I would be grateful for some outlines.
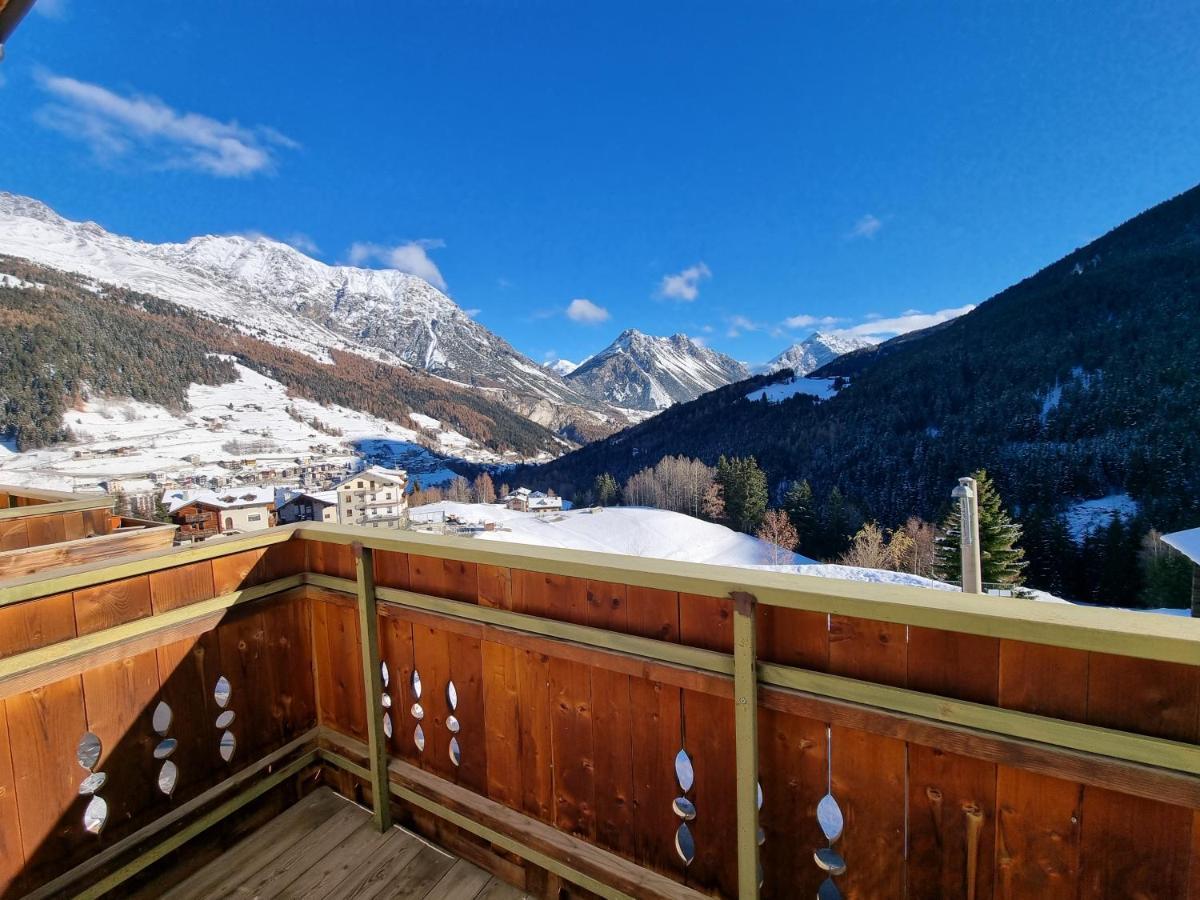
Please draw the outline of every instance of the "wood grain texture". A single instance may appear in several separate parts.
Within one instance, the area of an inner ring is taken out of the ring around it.
[[[785,609],[759,605],[756,612],[757,621],[758,655],[761,660],[820,671],[829,671],[829,639],[828,614]]]
[[[1191,810],[1145,799],[1133,798],[1097,788],[1087,788],[1084,792],[1081,849],[1080,854],[1081,896],[1115,900],[1127,898],[1186,898],[1193,815]]]
[[[591,668],[583,664],[551,658],[548,666],[552,732],[552,757],[554,777],[555,821],[558,828],[577,837],[593,841],[596,836],[595,803],[595,770],[593,736],[591,680]]]
[[[630,676],[593,668],[591,674],[596,839],[599,844],[629,859],[635,858],[635,832],[645,824],[634,819],[635,795],[633,733],[630,682]]]
[[[149,579],[147,574],[73,591],[76,623],[78,634],[83,635],[152,615]]]
[[[675,779],[674,758],[683,746],[682,721],[682,693],[679,688],[643,678],[631,678],[629,684],[631,704],[631,731],[632,735],[635,821],[639,824],[634,836],[634,854],[637,862],[654,870],[682,880],[685,867],[675,849],[675,834],[679,821],[672,810],[672,800],[681,793]]]
[[[1200,741],[1200,666],[1179,664],[1092,653],[1089,659],[1087,721],[1092,724],[1191,743]]]
[[[0,658],[50,645],[76,636],[74,604],[70,593],[45,597],[0,608]]]
[[[722,892],[725,896],[737,896],[735,756],[733,702],[710,695],[683,691],[684,745],[691,756],[695,775],[695,786],[691,795],[697,810],[696,819],[689,824],[695,839],[696,857],[687,870],[687,884],[701,890]]]
[[[1018,900],[1035,897],[1047,900],[1075,900],[1079,895],[1081,819],[1084,787],[1074,783],[1001,765],[997,777],[996,896],[1002,900]]]
[[[816,806],[826,792],[828,779],[827,752],[827,724],[820,721],[760,708],[759,724],[760,777],[763,793],[763,806],[760,812],[760,824],[766,838],[760,855],[764,872],[763,897],[781,900],[797,896],[813,897],[824,876],[814,864],[811,852],[826,843],[816,818]]]
[[[906,745],[901,741],[835,726],[831,730],[831,761],[833,792],[844,812],[845,831],[838,848],[850,866],[846,875],[839,882],[845,897],[855,900],[903,896],[905,891]]]
[[[908,838],[911,861],[908,867],[908,891],[914,897],[966,897],[972,884],[976,900],[989,900],[993,895],[994,878],[997,768],[994,764],[919,746],[909,746]]]
[[[988,705],[996,705],[999,691],[999,639],[963,634],[935,629],[911,627],[908,636],[908,687],[915,690]]]
[[[488,762],[486,796],[515,810],[523,809],[524,790],[522,757],[524,752],[521,722],[521,685],[518,655],[521,651],[505,645],[485,640],[481,646],[483,667],[484,719],[484,737]]]
[[[1001,639],[999,656],[1000,666],[998,706],[1080,723],[1086,720],[1088,687],[1088,654],[1084,651]]]
[[[835,615],[830,617],[829,638],[829,672],[894,686],[905,686],[907,682],[908,655],[905,625]]]
[[[16,790],[16,781],[12,766],[12,751],[5,706],[0,702],[0,895],[7,895],[24,867],[25,857],[21,839],[21,831]]]
[[[148,577],[152,607],[155,614],[163,612],[217,596],[213,572],[213,564],[210,559],[186,565],[150,573]]]

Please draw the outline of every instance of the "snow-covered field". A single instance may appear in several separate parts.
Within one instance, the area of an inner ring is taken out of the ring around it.
[[[746,399],[754,401],[763,400],[773,403],[778,403],[800,394],[807,394],[823,400],[835,396],[834,379],[822,378],[795,378],[769,385],[746,394]]]
[[[1069,507],[1065,514],[1067,525],[1072,537],[1077,543],[1083,541],[1089,534],[1105,528],[1115,516],[1125,519],[1131,518],[1138,513],[1138,503],[1127,494],[1122,493],[1079,502]]]
[[[189,412],[175,413],[163,407],[132,400],[93,399],[64,415],[64,423],[78,441],[66,446],[15,453],[0,448],[0,481],[11,484],[33,484],[52,489],[82,489],[116,479],[129,492],[152,489],[150,473],[173,477],[229,474],[217,464],[243,458],[256,458],[260,468],[309,456],[337,464],[355,461],[354,448],[377,440],[403,449],[405,462],[427,485],[451,476],[442,459],[417,444],[422,435],[459,458],[480,462],[500,462],[505,460],[431,418],[419,423],[420,431],[339,406],[325,406],[289,395],[284,385],[238,364],[238,381],[216,386],[193,385],[188,391]],[[128,455],[75,459],[76,450],[97,455],[120,447],[132,448]]]

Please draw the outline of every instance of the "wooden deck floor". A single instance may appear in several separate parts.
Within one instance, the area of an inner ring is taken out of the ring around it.
[[[205,898],[289,898],[379,900],[390,898],[436,898],[440,900],[513,900],[526,895],[474,865],[449,854],[405,830],[394,828],[384,835],[375,830],[369,812],[324,787],[311,794],[162,896],[179,900]]]

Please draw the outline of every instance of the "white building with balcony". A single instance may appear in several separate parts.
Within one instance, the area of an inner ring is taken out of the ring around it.
[[[407,473],[403,470],[394,470],[376,466],[371,466],[346,478],[336,486],[337,506],[337,517],[340,524],[364,525],[370,527],[403,528],[407,524],[408,508],[406,493],[407,485]]]

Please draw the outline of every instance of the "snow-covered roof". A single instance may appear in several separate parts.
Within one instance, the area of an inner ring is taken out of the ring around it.
[[[562,505],[562,500],[558,497],[550,497],[543,495],[534,494],[529,498],[528,505],[530,509],[549,508],[559,509]]]
[[[1200,527],[1191,529],[1164,535],[1161,539],[1200,566]]]
[[[242,486],[219,491],[205,489],[199,490],[178,489],[166,491],[161,500],[171,514],[190,504],[198,504],[221,509],[226,509],[251,506],[266,506],[275,503],[275,489],[271,487],[246,487]]]
[[[407,471],[398,469],[389,469],[379,466],[371,466],[361,471],[354,473],[341,481],[337,486],[339,488],[357,479],[370,478],[380,481],[388,481],[400,485],[406,485],[408,477]]]

